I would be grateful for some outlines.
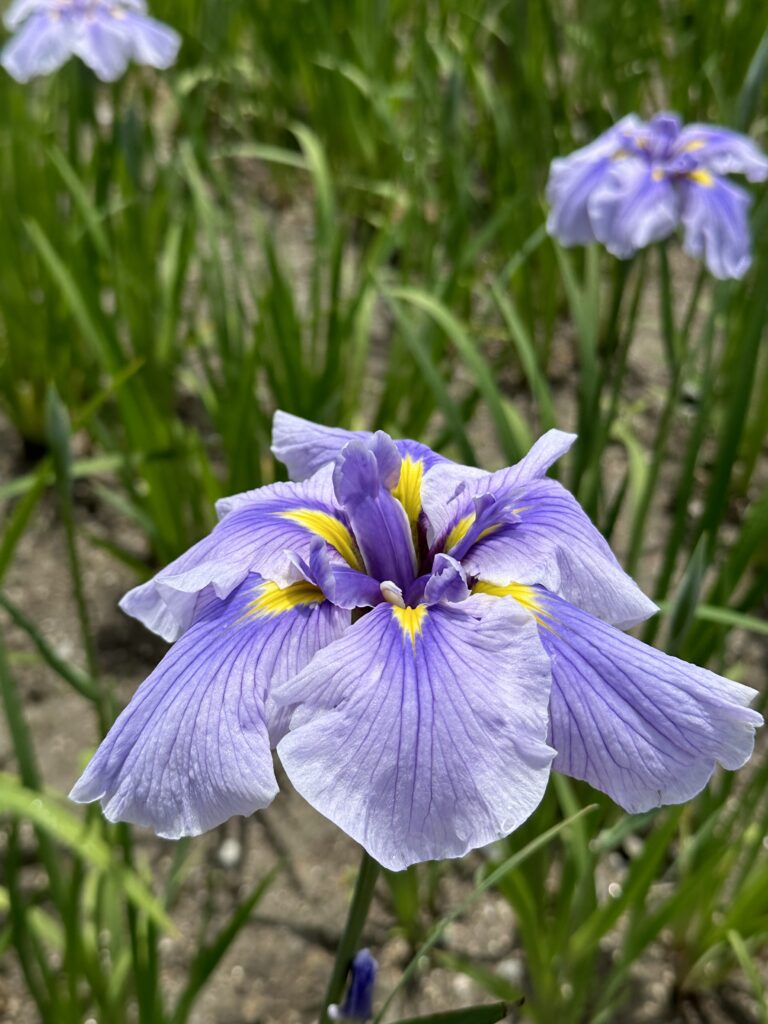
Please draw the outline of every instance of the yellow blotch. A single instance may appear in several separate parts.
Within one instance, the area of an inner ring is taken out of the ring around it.
[[[705,170],[699,169],[689,173],[688,177],[695,182],[705,187],[713,187],[714,183],[714,180],[711,174]]]
[[[392,492],[393,497],[401,503],[407,515],[415,540],[417,522],[422,509],[421,496],[421,486],[423,478],[424,468],[423,459],[414,460],[407,455],[402,459],[399,480]]]
[[[363,571],[363,563],[351,533],[345,525],[337,518],[327,513],[310,509],[297,509],[289,511],[274,513],[279,517],[296,523],[328,542],[344,559],[351,567],[359,571]]]
[[[548,626],[544,619],[552,619],[542,603],[536,590],[532,586],[516,583],[504,585],[499,585],[478,579],[472,588],[472,592],[476,594],[484,594],[496,597],[511,597],[533,614],[537,622],[543,626]]]
[[[473,512],[468,514],[458,521],[449,533],[444,544],[444,551],[448,552],[460,542],[464,538],[476,519],[476,514]]]
[[[404,635],[409,637],[415,649],[416,637],[421,634],[423,626],[423,622],[427,614],[427,605],[420,605],[414,608],[410,607],[401,608],[396,606],[391,608],[393,616],[400,626]]]
[[[255,591],[257,595],[254,600],[250,602],[240,621],[250,617],[259,617],[266,618],[273,617],[302,605],[307,605],[321,602],[325,599],[322,590],[307,581],[300,581],[281,589],[275,582],[267,582],[258,586]]]
[[[702,140],[692,140],[682,147],[682,152],[693,152],[699,150],[705,146],[705,142]]]
[[[664,180],[665,176],[664,171],[658,168],[654,168],[651,175],[653,181],[658,182]]]

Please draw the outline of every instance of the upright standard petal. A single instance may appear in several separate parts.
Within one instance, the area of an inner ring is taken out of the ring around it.
[[[169,641],[176,639],[192,621],[198,594],[210,585],[222,600],[253,571],[283,585],[294,581],[296,573],[292,559],[295,553],[307,559],[314,538],[319,537],[328,543],[331,559],[359,570],[362,565],[354,540],[342,515],[333,504],[330,468],[300,484],[277,484],[222,500],[216,507],[223,519],[211,533],[144,584],[131,590],[121,601],[121,608]]]
[[[473,597],[459,605],[407,608],[381,605],[358,621],[340,640],[321,651],[301,674],[281,688],[275,699],[300,706],[291,722],[291,730],[278,746],[278,754],[294,786],[310,803],[359,842],[383,865],[396,871],[426,859],[456,857],[509,833],[529,816],[541,800],[547,781],[552,752],[546,745],[549,668],[532,616],[511,603]]]
[[[71,798],[79,803],[100,800],[107,818],[151,827],[161,836],[174,839],[207,831],[236,814],[247,815],[271,802],[277,791],[270,749],[270,727],[275,741],[283,734],[285,713],[281,708],[270,714],[270,690],[303,669],[318,649],[340,636],[350,617],[327,604],[319,590],[302,582],[284,590],[253,577],[223,602],[208,594],[198,618],[143,684],[117,720],[72,791]]]
[[[392,581],[404,590],[412,581],[417,567],[411,525],[404,507],[392,494],[400,478],[402,460],[393,441],[384,432],[378,432],[366,441],[352,440],[345,446],[334,467],[333,478],[336,499],[348,518],[363,559],[368,575],[381,582]]]
[[[717,763],[733,771],[743,765],[752,754],[755,728],[762,724],[762,716],[747,707],[757,694],[752,689],[662,653],[619,631],[561,600],[539,590],[531,599],[538,604],[542,643],[552,659],[552,682],[550,743],[558,752],[552,767],[568,775],[584,780],[607,794],[632,814],[665,804],[684,802],[699,793],[711,776]]]
[[[680,214],[678,193],[669,177],[642,158],[631,157],[614,162],[602,181],[593,192],[588,202],[589,216],[596,238],[614,255],[620,258],[628,258],[641,249],[670,235],[679,223]]]
[[[3,48],[0,62],[7,72],[18,82],[25,83],[35,77],[51,73],[59,69],[73,54],[72,40],[66,26],[46,11],[32,14]]]
[[[743,174],[749,181],[758,182],[768,180],[768,158],[751,138],[738,132],[716,126],[701,124],[692,124],[685,127],[677,140],[676,151],[682,154],[692,154],[700,165],[716,175]]]
[[[704,260],[711,273],[718,279],[738,279],[744,276],[751,263],[751,242],[748,215],[751,200],[749,194],[742,189],[705,171],[696,171],[681,186],[683,193],[682,221],[684,229],[684,249],[690,255]]]
[[[584,245],[596,240],[588,211],[588,202],[591,195],[610,168],[617,153],[621,151],[626,133],[639,127],[641,123],[636,117],[630,115],[598,137],[595,141],[563,158],[557,158],[552,161],[546,192],[547,201],[551,208],[547,221],[547,232],[566,246]]]

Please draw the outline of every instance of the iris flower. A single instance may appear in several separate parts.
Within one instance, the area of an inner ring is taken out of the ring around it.
[[[328,1015],[332,1021],[348,1020],[367,1021],[373,1016],[373,995],[378,968],[378,964],[368,949],[361,949],[354,957],[350,966],[350,977],[346,997],[341,1007],[332,1004],[328,1009]]]
[[[748,219],[750,194],[727,179],[730,174],[743,174],[751,183],[768,179],[768,159],[748,136],[723,128],[701,124],[682,125],[677,115],[664,113],[645,122],[630,114],[588,145],[552,162],[546,196],[551,208],[547,225],[549,233],[566,245],[584,245],[598,240],[617,258],[629,258],[642,248],[666,238],[682,225],[685,252],[704,261],[715,278],[741,278],[751,264],[751,243]]]
[[[130,61],[165,69],[175,62],[180,45],[180,37],[173,29],[148,16],[145,0],[14,0],[4,17],[5,26],[16,33],[3,49],[0,61],[11,76],[20,82],[56,71],[72,56],[78,56],[102,81],[113,82],[123,75]]]
[[[101,801],[106,817],[151,827],[164,838],[194,835],[267,806],[277,793],[271,746],[297,791],[391,870],[429,859],[456,857],[508,834],[532,813],[543,797],[551,768],[594,785],[631,813],[688,800],[705,786],[717,763],[735,770],[749,758],[761,716],[747,707],[756,691],[652,649],[623,631],[653,614],[655,606],[620,567],[606,543],[568,490],[544,474],[576,439],[555,429],[544,435],[518,464],[494,474],[454,464],[414,440],[327,428],[278,412],[272,448],[296,482],[275,484],[219,501],[220,521],[211,534],[122,600],[122,608],[174,644],[113,725],[71,794],[77,802]]]

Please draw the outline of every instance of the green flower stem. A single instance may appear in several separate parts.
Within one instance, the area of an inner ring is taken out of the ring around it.
[[[367,917],[380,869],[379,863],[364,850],[344,930],[339,942],[321,1013],[320,1024],[329,1024],[328,1006],[341,1000],[351,960],[358,949],[361,936]]]

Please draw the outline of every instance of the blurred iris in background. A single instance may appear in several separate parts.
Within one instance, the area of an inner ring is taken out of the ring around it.
[[[148,16],[145,0],[16,0],[3,17],[6,27],[16,33],[3,49],[0,61],[10,75],[21,82],[57,71],[71,56],[78,56],[102,81],[113,82],[123,75],[131,61],[161,69],[170,67],[177,58],[181,39],[173,29]]]
[[[168,838],[194,834],[267,805],[278,792],[270,749],[274,745],[296,790],[386,866],[396,870],[418,861],[458,856],[508,834],[528,818],[543,797],[551,767],[595,785],[631,812],[687,800],[703,788],[718,762],[734,770],[749,758],[761,716],[747,708],[756,691],[652,649],[623,632],[657,610],[622,568],[573,496],[545,472],[572,445],[575,436],[551,429],[516,466],[492,474],[452,463],[415,441],[393,441],[387,434],[347,433],[277,414],[273,450],[300,482],[267,486],[219,502],[221,521],[211,535],[123,599],[123,608],[175,644],[115,723],[71,795],[77,801],[101,800],[107,817],[150,826]]]
[[[378,967],[378,963],[368,949],[362,949],[354,956],[350,968],[350,978],[346,996],[341,1006],[331,1005],[328,1009],[328,1014],[331,1020],[338,1021],[348,1020],[357,1021],[366,1021],[373,1017],[373,996]]]
[[[716,279],[742,278],[751,264],[751,241],[748,217],[750,194],[727,179],[729,174],[741,174],[754,183],[768,179],[768,160],[751,138],[727,129],[703,124],[682,125],[676,114],[662,113],[645,122],[630,114],[587,146],[552,162],[546,195],[551,208],[547,225],[549,233],[567,246],[600,242],[614,255],[625,260],[650,244],[666,239],[681,225],[685,252],[703,261]]]

